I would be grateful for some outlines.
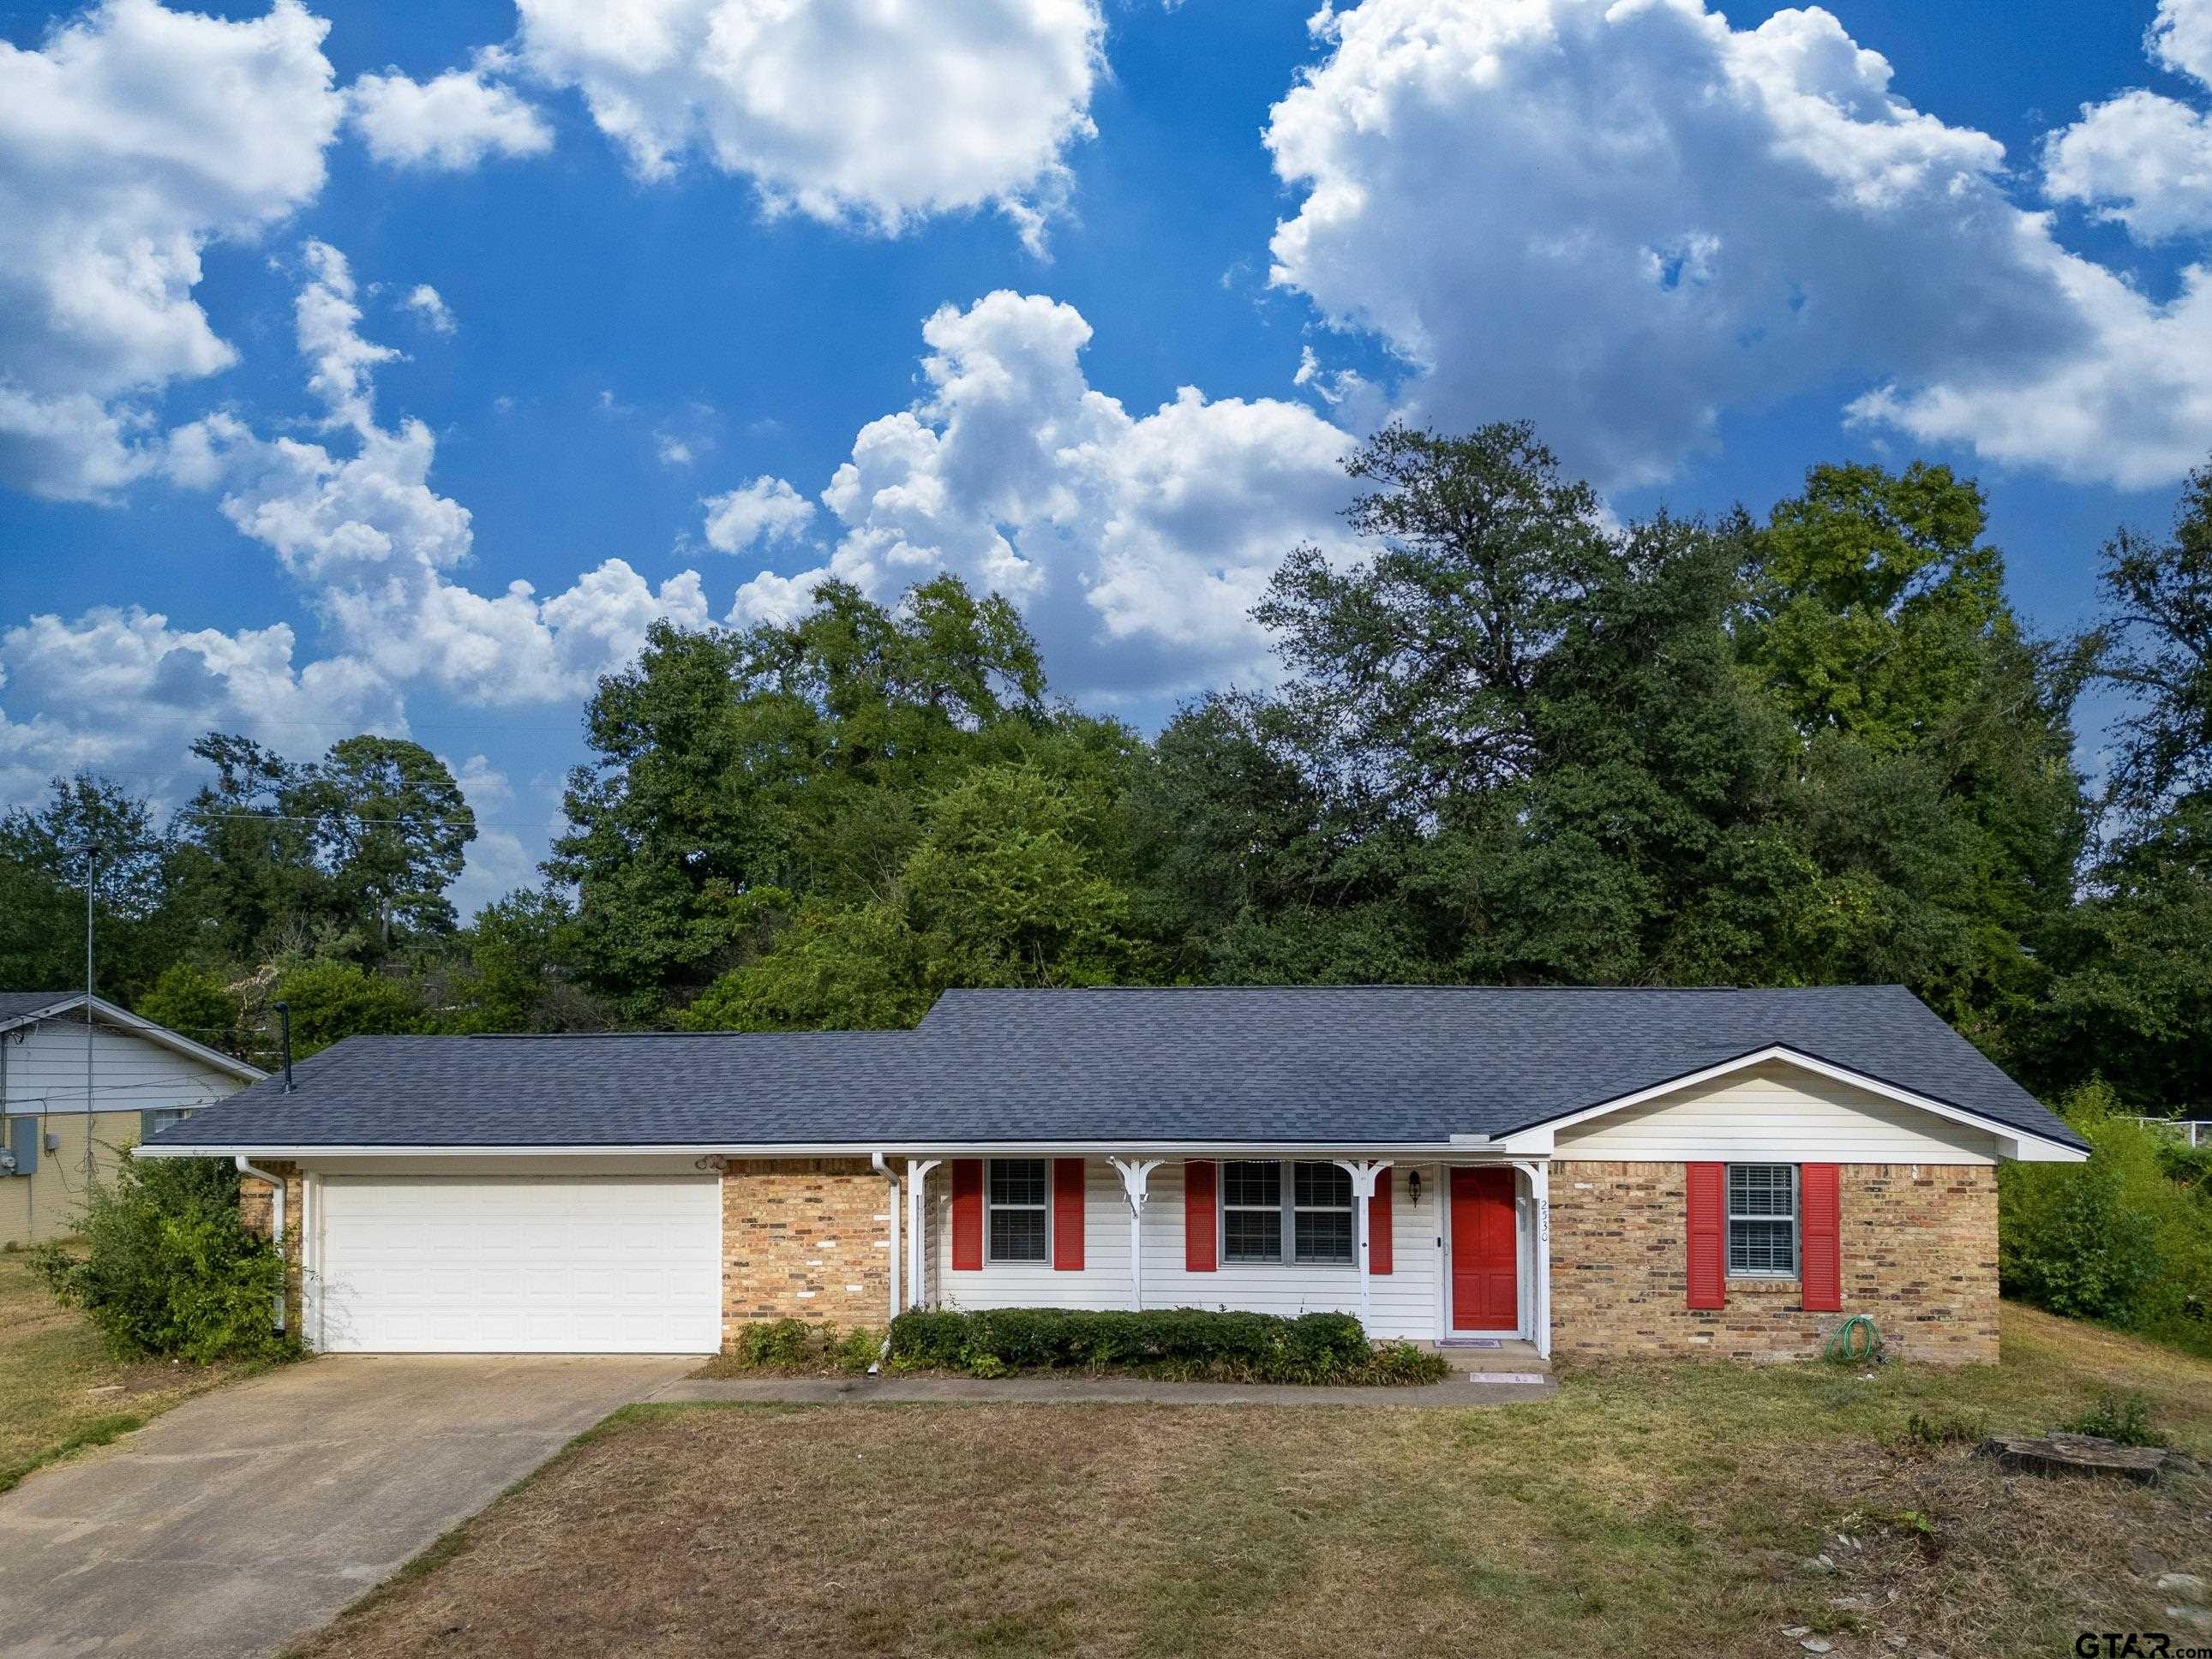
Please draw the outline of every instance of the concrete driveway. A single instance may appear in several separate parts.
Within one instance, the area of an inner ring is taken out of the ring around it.
[[[207,1659],[267,1654],[316,1627],[617,1406],[650,1397],[698,1365],[690,1358],[325,1357],[191,1400],[107,1449],[33,1475],[0,1503],[0,1648],[15,1659],[47,1659],[124,1653]]]

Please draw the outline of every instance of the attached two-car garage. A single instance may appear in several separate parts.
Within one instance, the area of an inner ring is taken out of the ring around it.
[[[313,1344],[325,1351],[365,1352],[713,1352],[721,1346],[721,1195],[714,1176],[507,1176],[482,1177],[332,1174],[318,1181],[310,1212],[314,1292],[308,1316]]]

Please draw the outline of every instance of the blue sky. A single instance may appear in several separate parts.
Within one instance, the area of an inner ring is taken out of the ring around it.
[[[89,765],[173,802],[191,787],[191,736],[219,725],[303,757],[362,726],[411,732],[461,771],[486,826],[463,902],[530,878],[594,674],[623,663],[653,615],[689,624],[787,613],[824,570],[891,594],[941,568],[1020,594],[1060,688],[1151,726],[1197,687],[1265,678],[1268,662],[1243,611],[1280,551],[1309,538],[1340,552],[1334,458],[1392,412],[1454,426],[1523,413],[1626,514],[1770,505],[1819,459],[1930,457],[1982,477],[2019,606],[2048,632],[2087,620],[2095,549],[2120,521],[2162,527],[2182,471],[2212,451],[2212,310],[2188,286],[2212,223],[2212,0],[2003,6],[1861,0],[1821,13],[1574,0],[1366,0],[1314,28],[1312,0],[977,0],[763,7],[740,0],[224,6],[192,15],[123,0],[83,11],[0,9],[0,797],[33,799],[52,773]]]

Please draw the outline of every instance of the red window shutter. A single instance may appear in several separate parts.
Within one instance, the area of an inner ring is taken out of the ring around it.
[[[979,1159],[956,1159],[951,1164],[951,1267],[957,1271],[980,1270],[983,1265],[983,1161]]]
[[[1840,1209],[1839,1172],[1838,1165],[1807,1164],[1800,1170],[1800,1265],[1803,1309],[1813,1311],[1840,1311],[1842,1307],[1840,1249]]]
[[[1378,1172],[1375,1192],[1370,1199],[1369,1209],[1369,1270],[1371,1274],[1389,1274],[1393,1272],[1394,1256],[1392,1233],[1392,1169],[1386,1168]]]
[[[1726,1224],[1725,1215],[1725,1166],[1718,1163],[1686,1164],[1687,1226],[1687,1308],[1719,1310],[1725,1306]]]
[[[1083,1158],[1063,1158],[1053,1160],[1053,1266],[1056,1271],[1081,1271],[1085,1264],[1085,1164]]]
[[[1218,1166],[1213,1161],[1190,1161],[1185,1166],[1186,1271],[1212,1272],[1217,1270],[1217,1231],[1215,1221]]]

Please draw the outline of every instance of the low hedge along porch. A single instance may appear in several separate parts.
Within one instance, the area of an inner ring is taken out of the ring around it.
[[[958,1311],[910,1310],[892,1322],[889,1358],[895,1369],[950,1369],[982,1376],[1040,1370],[1110,1370],[1191,1378],[1294,1383],[1424,1383],[1441,1380],[1450,1370],[1443,1358],[1403,1343],[1372,1344],[1353,1316],[1311,1312],[1294,1318],[1248,1312],[1189,1309],[1137,1311],[1073,1310],[1046,1308]]]

